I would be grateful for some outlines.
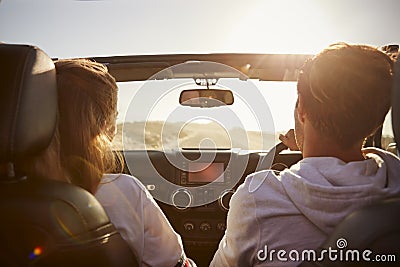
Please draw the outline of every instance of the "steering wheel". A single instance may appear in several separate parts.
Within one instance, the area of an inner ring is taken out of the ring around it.
[[[266,169],[270,169],[269,163],[272,163],[276,154],[278,154],[282,151],[288,148],[284,143],[280,142],[278,142],[275,146],[271,148],[259,164],[256,169],[256,171],[264,170]]]
[[[276,144],[273,149],[275,149],[275,154],[279,154],[282,151],[288,149],[288,148],[284,143],[280,142]]]

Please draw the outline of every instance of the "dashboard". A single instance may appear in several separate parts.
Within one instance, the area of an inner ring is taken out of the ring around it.
[[[186,253],[200,266],[208,266],[216,249],[226,229],[226,218],[229,208],[230,199],[238,186],[242,184],[247,175],[259,170],[268,168],[272,165],[271,169],[278,171],[290,166],[301,159],[301,152],[284,151],[272,157],[274,162],[268,162],[268,153],[262,152],[234,150],[183,150],[159,151],[123,151],[125,162],[125,172],[134,176],[140,180],[154,197],[175,230],[181,235]]]

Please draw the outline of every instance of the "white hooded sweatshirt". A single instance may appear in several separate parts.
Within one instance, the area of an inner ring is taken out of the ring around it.
[[[336,158],[330,157],[314,157],[306,158],[277,175],[272,171],[262,171],[249,175],[232,197],[227,220],[227,229],[210,266],[297,266],[301,260],[302,252],[306,250],[315,250],[327,237],[338,223],[343,220],[346,215],[359,208],[377,200],[400,195],[400,161],[395,155],[378,149],[369,148],[363,150],[367,160],[346,163]]]

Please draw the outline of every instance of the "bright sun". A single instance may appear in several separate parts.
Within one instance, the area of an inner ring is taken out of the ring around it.
[[[335,29],[329,17],[325,16],[327,8],[323,9],[324,1],[289,1],[257,1],[255,5],[253,1],[250,9],[244,13],[232,29],[227,39],[226,47],[232,51],[258,53],[299,53],[314,54],[321,50],[330,44],[339,41],[334,39],[336,35]]]

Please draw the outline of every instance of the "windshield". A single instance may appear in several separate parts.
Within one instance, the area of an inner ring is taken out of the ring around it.
[[[294,128],[293,111],[297,97],[296,82],[279,82],[252,80],[248,82],[259,92],[265,105],[260,114],[254,114],[254,110],[240,98],[240,92],[235,93],[235,102],[230,106],[226,106],[205,110],[200,108],[179,106],[179,94],[185,87],[178,89],[156,102],[146,102],[146,98],[135,98],[139,90],[146,90],[145,82],[118,82],[119,91],[117,133],[113,142],[114,150],[138,150],[149,149],[154,150],[192,148],[236,148],[248,150],[264,150],[270,148],[277,142],[279,134],[284,133],[289,129]],[[383,126],[382,147],[386,148],[390,143],[394,142],[391,124],[390,111]],[[263,130],[260,117],[270,117],[272,124],[266,124]],[[182,81],[178,82],[194,85],[193,80]],[[138,112],[146,109],[151,106],[151,112]],[[128,112],[129,108],[137,112]],[[123,139],[123,127],[126,135]],[[158,86],[163,86],[161,81]],[[189,118],[185,115],[190,114]]]
[[[158,150],[184,148],[235,148],[257,150],[268,149],[276,143],[278,134],[294,127],[293,111],[297,95],[296,82],[283,82],[261,81],[256,80],[240,81],[233,79],[221,79],[218,84],[226,84],[234,93],[234,104],[215,108],[204,108],[180,106],[178,101],[180,92],[188,87],[192,88],[196,86],[192,78],[175,82],[181,86],[170,92],[161,96],[154,102],[148,98],[141,98],[137,91],[150,90],[152,86],[164,88],[172,85],[163,85],[164,81],[150,82],[151,86],[145,82],[130,82],[118,83],[119,89],[119,114],[117,124],[118,133],[114,140],[114,148],[119,149],[154,149]],[[253,108],[252,101],[259,101],[261,104],[259,109]],[[250,94],[257,96],[257,92],[261,99],[255,99],[247,95]],[[241,91],[250,89],[255,90],[249,93]],[[123,126],[126,133],[123,140]]]

